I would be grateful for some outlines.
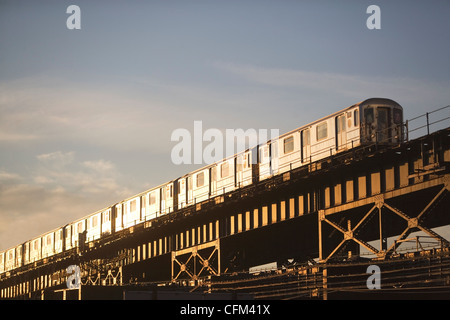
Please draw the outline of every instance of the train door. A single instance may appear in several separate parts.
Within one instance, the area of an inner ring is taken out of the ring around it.
[[[271,170],[270,167],[270,144],[268,143],[259,147],[259,176],[260,180],[267,179],[270,175]]]
[[[192,176],[188,176],[187,179],[187,203],[190,204],[193,200],[193,183]]]
[[[243,177],[243,155],[241,154],[239,155],[237,155],[234,160],[235,174],[235,187],[240,187],[242,183]]]
[[[182,208],[186,206],[186,183],[185,178],[182,178],[178,180],[178,208]]]
[[[215,196],[217,192],[217,166],[214,166],[210,168],[210,196]]]
[[[390,108],[384,107],[378,107],[377,110],[377,142],[381,143],[385,143],[390,142],[391,135],[390,124],[391,123],[390,118]]]
[[[160,214],[164,214],[166,209],[166,192],[165,187],[161,187],[160,190]]]
[[[255,184],[259,181],[259,175],[260,169],[259,171],[258,154],[258,147],[253,147],[255,148],[251,149],[251,161],[250,163],[251,167],[252,183]]]
[[[251,153],[250,151],[246,151],[242,156],[243,160],[242,167],[242,176],[240,186],[241,187],[252,183],[252,170],[251,157]]]
[[[302,143],[301,149],[302,163],[308,162],[310,161],[311,151],[310,133],[310,129],[309,128],[301,131],[301,145]]]
[[[336,117],[336,150],[342,150],[346,148],[347,141],[346,122],[346,115],[345,113]]]

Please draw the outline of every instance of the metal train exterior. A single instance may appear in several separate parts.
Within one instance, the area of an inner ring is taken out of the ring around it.
[[[353,105],[328,116],[284,134],[277,138],[223,160],[189,173],[181,177],[146,191],[39,236],[13,248],[0,252],[0,274],[80,246],[80,242],[87,243],[138,224],[224,194],[257,182],[344,151],[370,144],[398,144],[402,142],[403,110],[399,104],[389,99],[381,98],[372,98]]]

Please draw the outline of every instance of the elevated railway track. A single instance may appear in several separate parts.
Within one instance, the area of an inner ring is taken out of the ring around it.
[[[435,228],[450,225],[450,127],[434,132],[428,128],[432,124],[426,115],[425,135],[388,147],[376,144],[344,152],[273,177],[212,199],[121,231],[53,256],[2,274],[0,278],[0,299],[101,299],[133,297],[132,292],[145,291],[147,298],[156,298],[163,292],[180,290],[186,294],[230,294],[236,298],[239,294],[256,299],[282,299],[368,297],[394,297],[400,292],[432,293],[445,298],[449,287],[449,242],[446,234],[440,234]],[[377,265],[381,271],[381,289],[371,290],[367,288],[367,267]],[[68,266],[79,266],[81,286],[75,290],[68,288],[70,275],[67,271]],[[252,267],[273,262],[276,271],[251,273]],[[402,253],[404,244],[411,241],[416,248]]]

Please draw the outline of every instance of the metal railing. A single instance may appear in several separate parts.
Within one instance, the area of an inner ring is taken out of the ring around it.
[[[432,133],[441,129],[444,129],[450,126],[450,122],[444,123],[450,120],[450,105],[449,105],[430,112],[428,112],[405,121],[406,141],[417,138],[421,136],[428,135]],[[414,132],[414,136],[410,135]],[[416,124],[418,120],[420,123]],[[415,126],[411,126],[412,123]],[[439,124],[441,126],[436,126]]]

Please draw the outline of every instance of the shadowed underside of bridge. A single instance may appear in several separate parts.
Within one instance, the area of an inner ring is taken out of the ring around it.
[[[154,287],[155,283],[170,285],[193,285],[210,292],[225,287],[220,281],[252,277],[248,272],[251,267],[276,262],[279,273],[291,280],[293,269],[297,278],[301,275],[306,276],[305,289],[309,296],[320,296],[324,292],[331,293],[333,272],[342,272],[342,264],[355,267],[348,274],[363,274],[368,264],[357,267],[363,257],[393,270],[402,256],[401,245],[412,240],[419,251],[430,244],[439,249],[439,258],[446,254],[449,244],[444,235],[436,233],[433,228],[450,224],[449,205],[450,163],[449,128],[394,147],[374,146],[370,149],[351,150],[319,162],[313,163],[231,193],[120,232],[91,243],[80,249],[55,256],[31,267],[20,268],[1,279],[2,298],[41,298],[45,295],[60,298],[67,287],[67,265],[80,265],[82,277],[82,288],[133,285]],[[108,297],[107,293],[102,293],[98,298]],[[242,287],[238,281],[234,289]],[[444,272],[440,279],[448,277]]]

